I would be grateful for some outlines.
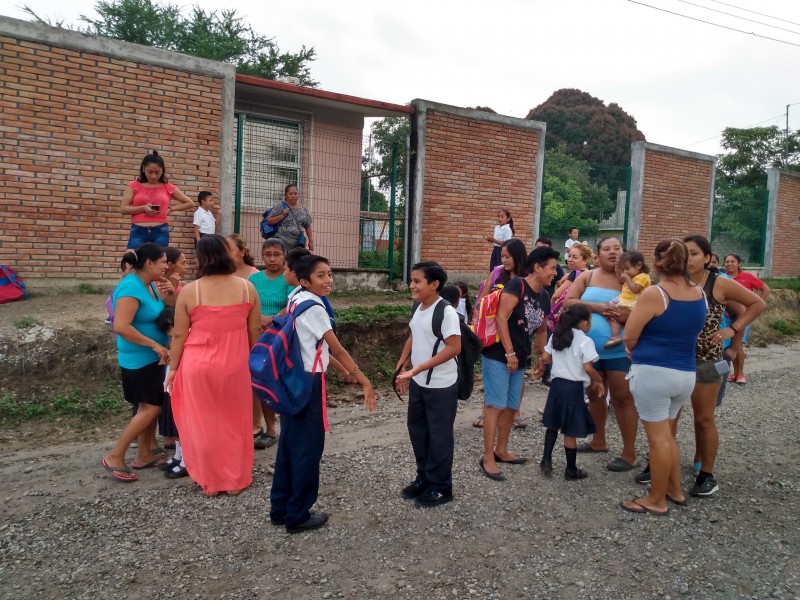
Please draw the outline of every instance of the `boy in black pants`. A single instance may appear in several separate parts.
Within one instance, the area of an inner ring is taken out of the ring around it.
[[[448,278],[445,270],[435,262],[425,261],[412,266],[410,286],[413,300],[420,302],[410,322],[411,334],[404,347],[396,369],[406,368],[409,357],[413,368],[402,371],[396,378],[399,392],[409,389],[409,399],[407,424],[417,466],[416,479],[401,491],[405,499],[414,499],[417,507],[430,508],[452,501],[452,469],[454,450],[454,433],[453,428],[458,402],[457,366],[455,358],[462,351],[458,313],[438,295]],[[441,337],[437,339],[433,325],[438,303],[444,304],[441,314]]]

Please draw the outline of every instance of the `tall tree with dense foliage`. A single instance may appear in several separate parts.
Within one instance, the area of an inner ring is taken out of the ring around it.
[[[256,33],[243,17],[237,16],[235,8],[208,12],[195,5],[186,17],[179,5],[151,0],[98,0],[94,7],[98,18],[80,17],[83,26],[74,28],[84,33],[125,41],[233,64],[239,73],[272,79],[284,76],[298,77],[302,86],[315,87],[319,84],[311,78],[309,63],[316,59],[315,49],[302,46],[298,53],[282,52],[273,38]],[[39,16],[27,5],[24,9],[37,22],[72,29],[70,25]]]
[[[391,183],[392,161],[393,148],[397,146],[397,200],[399,204],[406,198],[405,177],[407,166],[407,140],[410,130],[410,122],[408,117],[402,116],[400,117],[387,117],[374,122],[370,128],[371,154],[365,155],[362,161],[363,170],[366,175],[377,176],[379,189],[389,192]]]
[[[632,142],[645,140],[645,136],[637,127],[636,120],[614,102],[606,106],[603,101],[577,89],[562,89],[553,93],[546,101],[530,111],[526,118],[531,120],[544,121],[547,125],[545,144],[548,150],[564,144],[568,153],[574,157],[593,163],[627,166],[630,164]]]

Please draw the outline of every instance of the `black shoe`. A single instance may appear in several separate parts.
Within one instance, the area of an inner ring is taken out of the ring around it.
[[[419,478],[417,478],[410,484],[401,490],[401,496],[405,499],[415,499],[422,495],[428,488],[429,484],[425,481]]]
[[[287,533],[294,534],[312,530],[319,528],[325,525],[329,518],[328,514],[323,512],[311,513],[311,515],[307,521],[295,527],[291,528],[287,526],[286,529]]]
[[[703,483],[699,484],[695,482],[694,486],[690,489],[690,495],[697,497],[707,497],[712,495],[719,490],[717,482],[713,475],[708,475]]]
[[[281,526],[285,525],[285,517],[277,518],[279,517],[274,517],[270,516],[269,520],[272,525],[275,526]]]
[[[547,460],[543,458],[540,463],[540,468],[541,472],[545,475],[550,475],[553,469],[552,464],[552,460]]]
[[[421,495],[416,498],[414,503],[417,508],[432,508],[449,502],[453,500],[452,490],[439,491],[429,487]]]
[[[169,470],[164,473],[165,477],[172,479],[176,479],[185,477],[189,475],[187,469],[184,467],[178,466],[177,472],[174,468]]]
[[[565,480],[579,480],[584,479],[588,477],[588,473],[578,468],[574,469],[574,470],[567,468],[564,473]]]
[[[254,441],[254,449],[265,449],[270,447],[278,441],[276,437],[267,433],[263,433],[257,437]]]
[[[158,468],[163,471],[170,471],[175,467],[180,465],[181,460],[179,459],[176,460],[174,457],[170,457],[167,461],[159,465],[158,464]]]
[[[644,484],[648,484],[651,482],[650,465],[648,464],[643,471],[636,475],[634,479],[636,483]]]

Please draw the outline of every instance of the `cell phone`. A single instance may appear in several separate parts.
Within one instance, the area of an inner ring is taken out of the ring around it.
[[[160,206],[158,205],[149,204],[147,205],[151,210],[160,211]]]
[[[725,376],[729,374],[731,370],[730,364],[727,360],[722,360],[715,363],[715,368],[718,374],[722,376]]]

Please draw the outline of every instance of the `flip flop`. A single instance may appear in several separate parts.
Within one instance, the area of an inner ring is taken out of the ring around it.
[[[485,468],[483,458],[479,459],[479,465],[484,474],[489,478],[495,481],[505,481],[505,476],[502,472],[492,473]]]
[[[527,463],[529,459],[522,457],[516,457],[510,460],[505,460],[501,458],[496,454],[494,456],[496,462],[503,463],[521,465]]]
[[[580,453],[607,453],[609,452],[608,448],[599,450],[591,447],[590,443],[585,441],[586,442],[582,442],[576,446],[576,451]]]
[[[685,507],[687,505],[687,501],[685,498],[683,501],[679,501],[675,499],[668,495],[665,496],[667,502],[669,502],[677,506]]]
[[[480,415],[474,419],[472,423],[472,426],[476,428],[482,428],[483,426],[484,415]]]
[[[629,501],[639,508],[634,508],[627,506],[624,501],[619,503],[620,507],[624,510],[636,514],[649,514],[655,516],[661,517],[668,516],[670,512],[669,508],[665,511],[656,511],[652,509],[646,507],[638,503],[637,500],[641,498],[635,498]]]
[[[157,454],[152,460],[145,464],[139,464],[135,462],[131,463],[131,467],[136,470],[141,470],[154,467],[158,467],[168,461],[166,454]]]
[[[136,475],[132,473],[131,469],[127,466],[117,467],[108,465],[105,458],[103,458],[100,463],[106,471],[114,478],[123,482],[132,482],[138,479]],[[115,473],[128,473],[130,476],[122,476]]]
[[[637,462],[633,464],[629,463],[620,457],[617,457],[610,462],[606,465],[606,469],[613,472],[626,472],[636,468],[640,468],[640,464]]]
[[[527,427],[527,419],[522,417],[518,417],[513,419],[513,428],[516,429],[526,429]]]

